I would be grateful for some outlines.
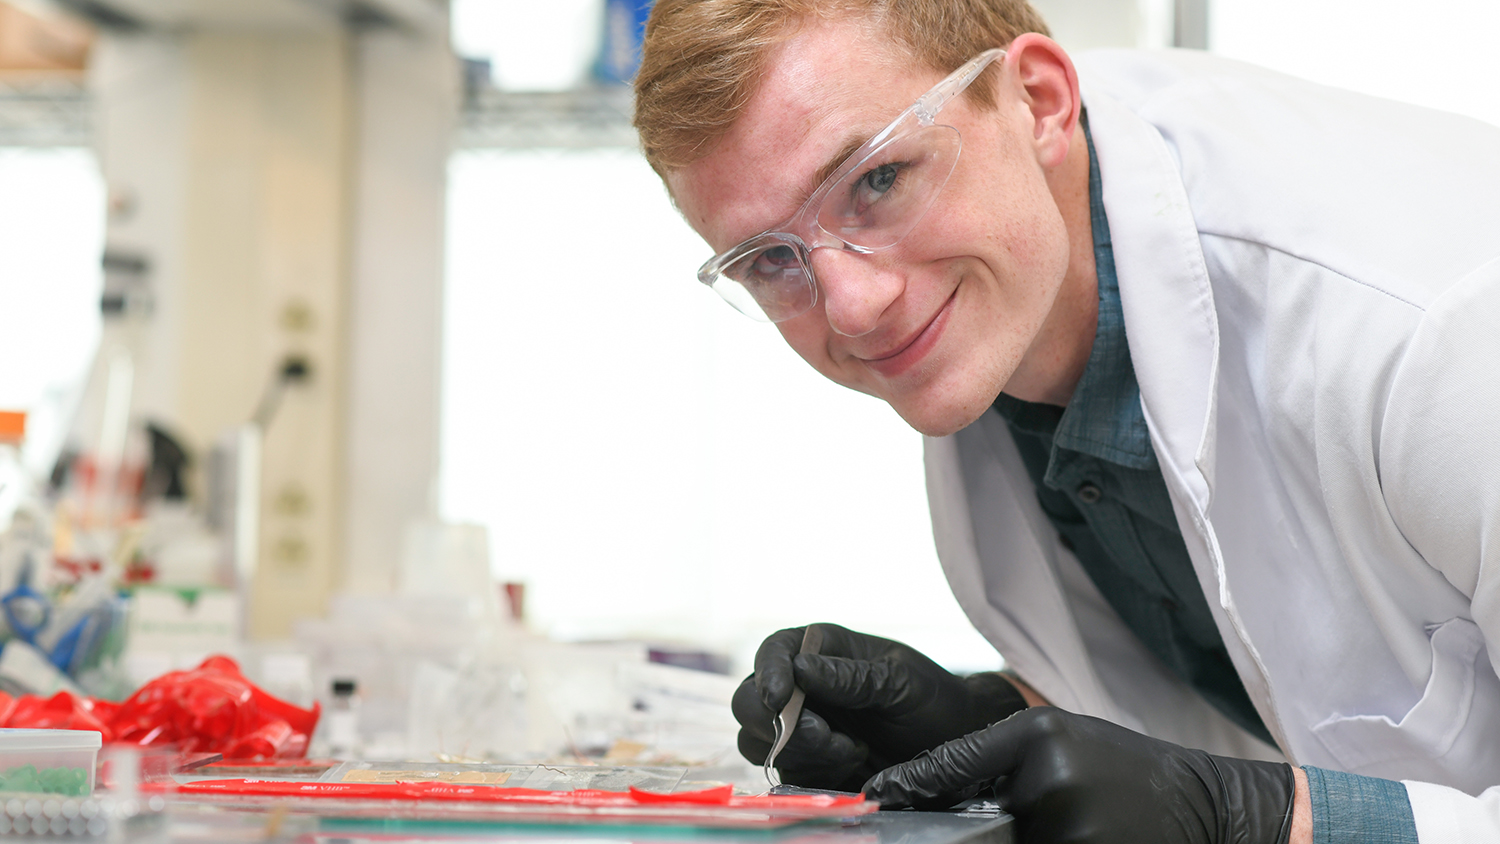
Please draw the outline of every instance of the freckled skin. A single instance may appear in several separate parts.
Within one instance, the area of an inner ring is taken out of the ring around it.
[[[980,416],[1002,389],[1019,398],[1065,405],[1092,348],[1097,302],[1087,201],[1087,153],[1077,121],[1077,77],[1061,48],[1039,35],[1025,35],[1012,44],[1005,59],[986,72],[998,79],[997,109],[981,111],[964,95],[950,102],[937,118],[962,134],[963,150],[951,179],[921,222],[896,247],[868,255],[817,248],[810,259],[821,289],[813,310],[776,326],[796,352],[832,381],[886,400],[913,428],[933,436],[952,434]],[[738,121],[705,158],[668,174],[667,183],[688,221],[716,252],[787,220],[813,187],[812,175],[851,138],[862,140],[878,131],[946,74],[918,66],[877,29],[856,19],[809,23],[774,51],[764,80]]]

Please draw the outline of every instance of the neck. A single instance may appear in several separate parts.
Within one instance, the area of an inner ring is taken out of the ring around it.
[[[1069,239],[1068,267],[1047,318],[1018,368],[1007,383],[1004,392],[1020,400],[1066,406],[1086,366],[1092,349],[1098,319],[1098,285],[1094,259],[1089,193],[1089,157],[1083,131],[1080,125],[1075,131],[1063,164],[1048,174],[1048,183],[1065,223]]]

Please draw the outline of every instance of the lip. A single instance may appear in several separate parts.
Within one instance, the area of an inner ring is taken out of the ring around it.
[[[935,346],[943,333],[957,293],[956,289],[928,323],[918,331],[907,341],[892,352],[881,357],[865,359],[866,365],[879,374],[887,378],[897,377],[910,369],[923,359]]]

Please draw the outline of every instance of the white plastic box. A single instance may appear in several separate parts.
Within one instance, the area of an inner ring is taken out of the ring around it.
[[[16,792],[46,792],[66,796],[88,796],[94,790],[97,756],[102,744],[102,734],[96,731],[27,729],[0,729],[0,794]]]

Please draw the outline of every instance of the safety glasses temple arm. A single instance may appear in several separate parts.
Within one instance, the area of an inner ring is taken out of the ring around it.
[[[952,99],[968,87],[993,62],[1003,57],[1006,53],[1005,49],[995,48],[981,53],[957,69],[917,101],[912,108],[919,121],[924,125],[931,125],[939,111]]]

